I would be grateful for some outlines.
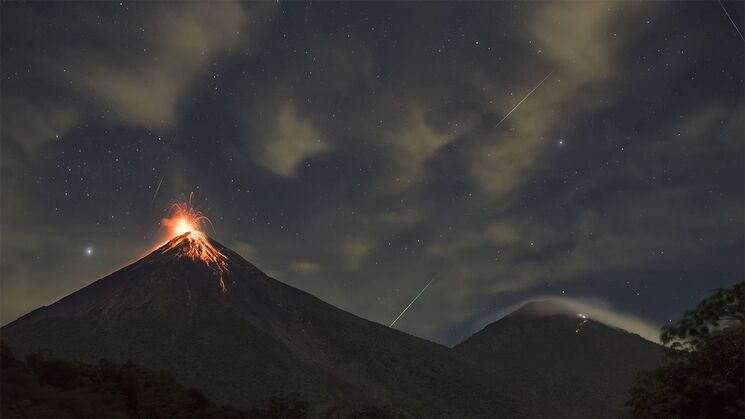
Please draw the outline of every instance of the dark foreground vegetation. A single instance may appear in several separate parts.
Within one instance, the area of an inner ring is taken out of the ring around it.
[[[40,354],[29,355],[24,362],[15,358],[10,349],[3,343],[0,350],[1,369],[0,374],[0,417],[7,419],[38,419],[129,418],[148,419],[152,418],[197,419],[298,419],[307,417],[308,403],[295,396],[269,398],[263,408],[244,410],[217,406],[198,390],[180,385],[167,372],[155,372],[138,366],[130,362],[119,364],[102,360],[96,365],[72,363],[56,359],[46,359]],[[395,418],[389,407],[365,406],[345,406],[336,407],[327,413],[330,418],[379,419]]]
[[[660,368],[639,374],[636,386],[632,389],[629,404],[633,416],[641,418],[745,418],[745,283],[740,283],[729,289],[719,291],[699,304],[697,308],[686,313],[680,321],[663,329],[661,340],[665,347],[666,363]]]

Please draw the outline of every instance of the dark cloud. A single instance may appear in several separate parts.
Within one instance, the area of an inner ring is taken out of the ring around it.
[[[2,185],[3,322],[62,296],[140,254],[155,243],[157,224],[171,200],[195,190],[198,206],[215,222],[214,236],[278,278],[366,318],[387,324],[437,271],[441,276],[398,326],[418,335],[452,343],[508,305],[538,296],[594,297],[658,324],[705,295],[708,289],[742,279],[743,223],[743,50],[718,8],[702,3],[489,3],[239,4],[223,2],[207,7],[191,4],[107,3],[84,9],[67,2],[47,9],[33,3],[5,5],[3,10]],[[551,76],[500,125],[499,121],[551,71]],[[96,258],[84,258],[83,247],[96,244]],[[737,17],[743,14],[741,6],[726,4]],[[153,204],[153,195],[161,177],[164,184]]]

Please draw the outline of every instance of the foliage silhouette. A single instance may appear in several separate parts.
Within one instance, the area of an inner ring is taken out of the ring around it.
[[[729,289],[720,290],[700,303],[696,309],[687,312],[677,323],[664,328],[660,338],[666,349],[666,364],[657,369],[640,373],[636,384],[631,391],[631,398],[628,403],[632,416],[642,418],[745,418],[745,283],[740,283]]]
[[[298,399],[297,395],[270,398],[263,409],[240,410],[230,407],[218,407],[197,389],[182,387],[168,373],[151,371],[129,362],[118,364],[103,360],[96,365],[73,363],[55,359],[46,360],[42,354],[30,354],[25,362],[15,358],[9,348],[3,343],[0,350],[1,380],[0,416],[7,419],[26,418],[32,419],[103,418],[130,418],[145,419],[154,418],[195,419],[199,418],[212,419],[301,419],[307,416],[308,403]]]

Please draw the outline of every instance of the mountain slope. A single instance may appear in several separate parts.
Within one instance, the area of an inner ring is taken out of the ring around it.
[[[488,378],[473,364],[444,347],[365,320],[338,309],[308,294],[272,279],[235,253],[198,232],[189,232],[174,239],[144,258],[46,307],[41,308],[2,328],[2,338],[19,354],[42,350],[56,357],[93,363],[102,357],[119,362],[130,359],[147,367],[170,370],[181,383],[199,388],[213,401],[249,408],[273,395],[297,391],[316,408],[316,416],[339,401],[388,404],[409,417],[514,417],[522,415],[508,388],[495,392],[487,388]]]
[[[535,416],[577,418],[626,417],[625,401],[638,371],[657,367],[662,360],[662,352],[659,346],[638,336],[567,311],[558,301],[531,302],[505,317],[492,323],[454,348],[456,352],[482,364],[492,375],[495,382],[511,381],[515,391],[523,395],[532,408],[530,413]]]

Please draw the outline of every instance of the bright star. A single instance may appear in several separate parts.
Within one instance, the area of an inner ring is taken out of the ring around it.
[[[91,257],[93,255],[94,251],[93,247],[88,246],[88,247],[85,248],[84,252],[87,257]]]

